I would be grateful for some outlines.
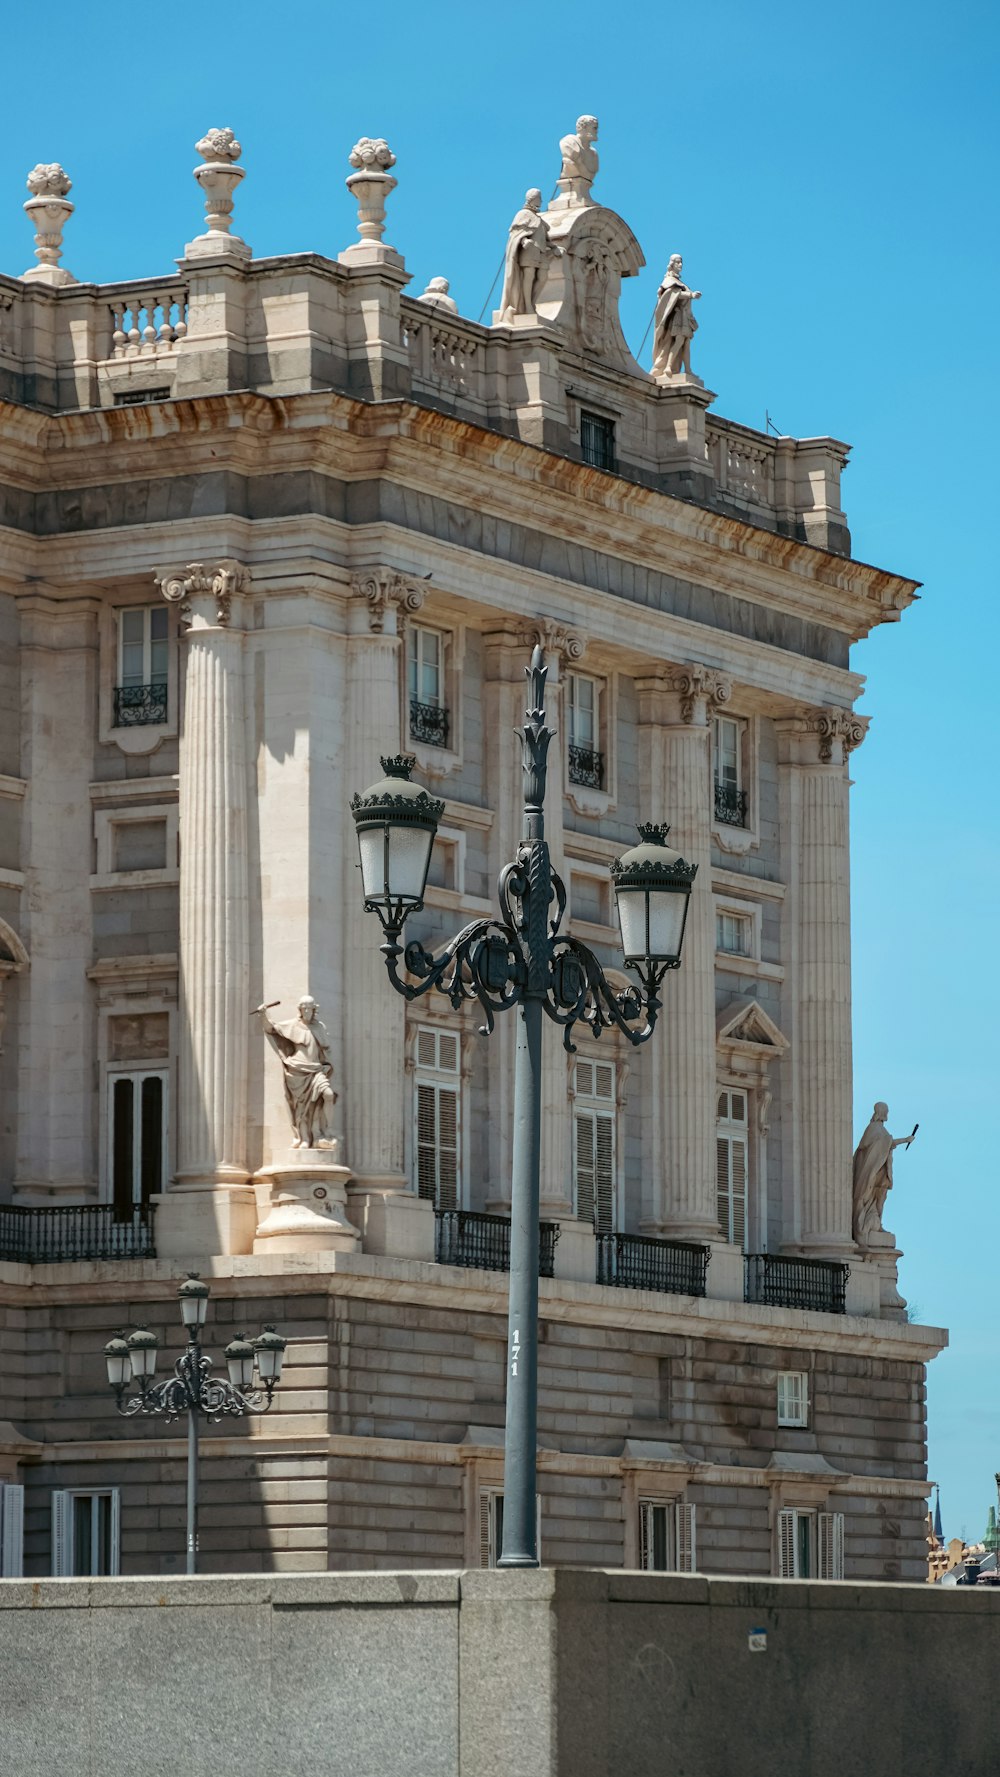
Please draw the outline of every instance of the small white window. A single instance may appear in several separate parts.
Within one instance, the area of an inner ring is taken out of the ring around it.
[[[578,1061],[575,1068],[574,1139],[574,1171],[577,1217],[592,1222],[599,1233],[612,1232],[616,1224],[616,1073],[614,1064]]]
[[[570,673],[567,685],[567,712],[568,776],[571,783],[598,790],[604,789],[605,761],[601,737],[601,682],[584,674]]]
[[[695,1504],[644,1498],[639,1500],[639,1565],[642,1570],[693,1572],[696,1568],[695,1525]]]
[[[716,948],[718,952],[746,957],[753,955],[753,916],[720,909],[716,914]]]
[[[109,1074],[109,1150],[111,1166],[111,1197],[117,1219],[130,1219],[135,1208],[148,1203],[152,1194],[164,1191],[166,1184],[167,1121],[167,1073],[161,1070]]]
[[[784,1508],[778,1512],[778,1575],[783,1578],[799,1578],[842,1579],[844,1575],[844,1515],[840,1513],[806,1511],[795,1508]]]
[[[168,609],[163,604],[156,606],[122,608],[117,615],[117,681],[114,693],[114,727],[122,727],[161,724],[167,721],[169,650]]]
[[[437,1209],[450,1210],[459,1207],[461,1188],[460,1165],[461,1106],[460,1043],[457,1033],[421,1026],[416,1033],[416,1070],[414,1090],[415,1131],[414,1140],[416,1183],[418,1194],[434,1203]]]
[[[407,630],[408,690],[410,705],[410,738],[429,745],[447,747],[449,735],[449,713],[447,707],[445,664],[446,660],[447,638],[444,632],[412,623]]]
[[[52,1493],[52,1570],[55,1577],[97,1577],[118,1575],[120,1566],[120,1494],[117,1488],[106,1490],[57,1490]]]
[[[20,1578],[23,1574],[24,1486],[16,1483],[0,1483],[0,1578]]]
[[[745,1250],[747,1229],[748,1165],[748,1102],[746,1092],[726,1089],[719,1092],[717,1110],[717,1202],[720,1231],[724,1239]]]
[[[777,1375],[777,1422],[779,1426],[794,1427],[806,1427],[808,1423],[808,1377],[806,1372],[788,1372]]]
[[[479,1532],[480,1566],[495,1568],[502,1552],[504,1501],[503,1489],[484,1488],[479,1491]],[[536,1556],[541,1560],[541,1498],[536,1493]]]
[[[747,797],[743,780],[743,755],[744,723],[732,717],[715,717],[713,724],[713,752],[714,814],[716,822],[726,825],[745,827],[747,823]]]

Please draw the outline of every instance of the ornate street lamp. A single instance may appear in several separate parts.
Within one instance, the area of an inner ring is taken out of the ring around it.
[[[174,1375],[153,1386],[159,1339],[142,1325],[126,1336],[121,1330],[104,1347],[109,1382],[121,1415],[163,1417],[169,1422],[188,1412],[187,1533],[187,1574],[197,1572],[198,1434],[200,1415],[215,1424],[225,1415],[238,1416],[268,1412],[280,1377],[286,1342],[270,1325],[253,1341],[240,1334],[224,1349],[229,1380],[213,1374],[211,1362],[201,1349],[200,1334],[206,1320],[209,1286],[192,1272],[178,1288],[181,1314],[189,1344],[175,1363]],[[137,1384],[138,1394],[127,1394],[130,1382]]]
[[[552,870],[543,828],[547,754],[553,734],[545,725],[544,696],[547,673],[542,648],[535,647],[528,670],[532,700],[521,735],[525,791],[523,837],[515,860],[502,869],[498,885],[501,919],[481,918],[464,927],[436,957],[416,941],[400,945],[405,918],[422,907],[433,840],[445,804],[410,782],[411,756],[381,761],[388,776],[351,803],[358,832],[365,909],[377,913],[384,931],[383,953],[391,983],[409,1001],[436,989],[456,1007],[475,998],[485,1015],[482,1035],[493,1031],[495,1012],[518,1007],[515,1067],[503,1540],[500,1567],[536,1567],[537,1322],[543,1014],[563,1029],[564,1047],[573,1054],[572,1030],[580,1023],[596,1037],[613,1025],[636,1047],[652,1036],[660,1006],[658,990],[667,971],[679,967],[687,909],[696,869],[664,844],[667,827],[640,827],[640,843],[611,865],[625,961],[639,983],[616,991],[591,949],[559,928],[567,905],[565,887]]]

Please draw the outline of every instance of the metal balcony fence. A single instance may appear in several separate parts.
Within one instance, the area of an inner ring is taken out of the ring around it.
[[[131,686],[118,686],[114,687],[113,718],[113,727],[161,724],[167,722],[167,682],[157,681],[148,684]]]
[[[474,1269],[510,1271],[510,1219],[506,1216],[463,1210],[436,1210],[436,1261],[440,1263]],[[540,1225],[539,1260],[539,1277],[553,1278],[555,1246],[559,1236],[558,1223],[542,1221]]]
[[[597,1282],[601,1284],[705,1297],[710,1248],[704,1245],[622,1233],[599,1233],[597,1239]]]
[[[843,1314],[846,1310],[846,1286],[850,1268],[846,1263],[769,1254],[746,1254],[744,1300],[749,1303]]]
[[[719,823],[738,827],[745,827],[747,816],[747,792],[716,782],[714,786],[714,800],[715,818]]]
[[[602,752],[591,748],[570,744],[568,748],[568,773],[570,782],[585,787],[602,790],[604,782],[604,756]]]
[[[0,1260],[34,1264],[155,1257],[152,1208],[147,1205],[138,1205],[123,1218],[111,1204],[75,1206],[41,1207],[0,1204]]]
[[[439,705],[427,703],[411,698],[410,703],[410,738],[425,744],[444,748],[448,746],[449,728],[449,713],[447,708]]]

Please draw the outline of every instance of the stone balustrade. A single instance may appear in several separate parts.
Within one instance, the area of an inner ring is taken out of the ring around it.
[[[160,351],[173,349],[187,334],[187,288],[180,279],[168,282],[137,285],[109,291],[109,313],[112,327],[110,345],[104,356],[114,359],[154,355]]]

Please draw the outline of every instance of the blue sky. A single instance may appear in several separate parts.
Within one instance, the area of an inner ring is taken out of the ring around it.
[[[993,956],[985,938],[997,925],[998,744],[995,677],[1000,628],[990,514],[997,495],[1000,168],[995,124],[1000,12],[992,0],[870,0],[809,9],[798,0],[705,0],[676,14],[662,5],[506,7],[301,4],[282,11],[254,0],[212,11],[111,10],[50,0],[42,15],[14,7],[4,21],[5,89],[0,131],[0,268],[17,275],[32,262],[23,178],[35,161],[61,160],[75,183],[64,261],[79,278],[107,280],[166,272],[201,225],[192,143],[211,125],[232,124],[245,147],[236,225],[258,255],[310,249],[334,255],[354,236],[345,157],[359,134],[386,135],[398,157],[388,236],[405,255],[417,291],[437,272],[450,276],[462,313],[478,318],[502,253],[508,222],[530,184],[550,191],[558,170],[557,141],[583,110],[600,116],[599,198],[632,224],[649,262],[622,302],[627,335],[638,349],[669,253],[682,250],[688,279],[703,291],[694,367],[718,394],[721,415],[802,435],[829,433],[854,444],[843,492],[858,556],[923,580],[922,603],[854,651],[873,728],[855,759],[853,814],[856,1132],[883,1096],[896,1133],[921,1124],[915,1147],[900,1157],[886,1218],[905,1252],[900,1283],[923,1321],[950,1326],[952,1345],[930,1371],[930,1472],[941,1484],[946,1532],[981,1532],[1000,1463],[995,1262],[998,1240]]]

